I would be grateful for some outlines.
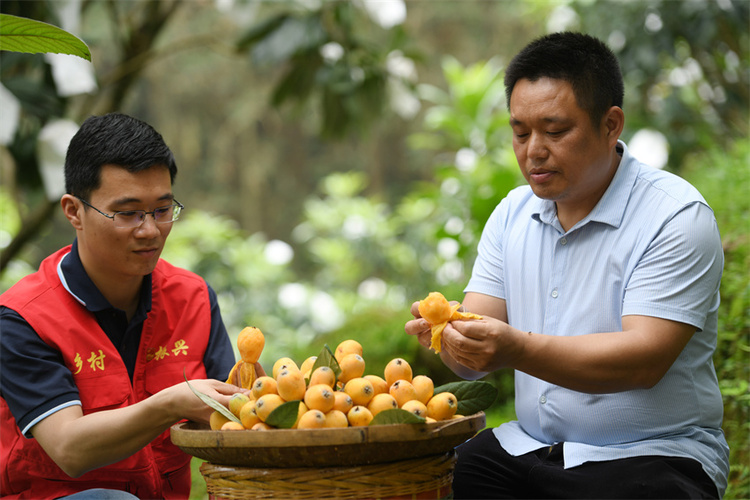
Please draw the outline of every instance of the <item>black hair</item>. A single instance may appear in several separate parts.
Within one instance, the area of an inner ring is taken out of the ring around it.
[[[167,167],[170,173],[172,184],[178,170],[172,153],[160,134],[148,124],[130,116],[118,113],[112,113],[101,116],[92,116],[86,119],[69,143],[64,166],[66,193],[86,199],[90,196],[91,192],[100,186],[100,176],[102,165],[113,165],[122,167],[131,172],[137,172],[159,165]]]
[[[615,106],[622,108],[624,96],[624,85],[619,63],[615,55],[602,41],[589,35],[571,32],[561,32],[543,36],[531,42],[514,57],[506,69],[504,81],[508,108],[514,85],[521,79],[535,81],[544,77],[566,81],[571,84],[578,105],[588,113],[595,127],[598,127],[603,116],[610,107]]]

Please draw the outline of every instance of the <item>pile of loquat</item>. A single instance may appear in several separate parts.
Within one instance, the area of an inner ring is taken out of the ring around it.
[[[291,429],[318,429],[369,425],[375,416],[386,410],[401,409],[432,422],[457,418],[458,399],[450,392],[434,393],[434,384],[430,377],[423,375],[413,375],[411,366],[403,358],[394,358],[386,365],[383,375],[366,374],[362,344],[350,339],[340,343],[334,352],[336,369],[316,362],[318,356],[311,356],[298,365],[290,357],[282,357],[274,363],[271,375],[258,376],[251,385],[250,394],[235,393],[229,401],[229,410],[241,423],[229,419],[217,411],[212,414],[210,424],[213,430],[268,430],[276,428],[268,421],[272,412],[286,403],[298,402],[296,419]]]

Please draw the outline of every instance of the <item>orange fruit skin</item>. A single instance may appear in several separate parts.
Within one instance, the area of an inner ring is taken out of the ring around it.
[[[253,364],[258,361],[265,344],[265,338],[261,330],[255,327],[250,326],[245,328],[239,333],[237,343],[238,349],[242,359],[244,362]]]
[[[313,386],[311,385],[325,384],[330,387],[334,387],[336,380],[335,372],[331,368],[327,366],[320,366],[311,373],[308,385]]]
[[[291,368],[299,370],[296,364],[291,358],[287,357],[282,357],[277,360],[274,364],[272,368],[272,377],[277,378],[279,373],[284,369],[288,369]]]
[[[434,383],[430,377],[423,375],[418,375],[413,377],[412,384],[416,391],[416,398],[423,403],[426,404],[433,395],[434,389]]]
[[[357,354],[361,356],[363,355],[363,348],[361,344],[357,341],[352,339],[348,339],[341,342],[337,347],[334,353],[335,359],[340,362],[343,357],[349,354]]]
[[[332,427],[336,428],[343,427],[348,427],[349,423],[347,417],[345,413],[339,410],[334,409],[325,414],[326,422],[325,427]]]
[[[252,392],[255,398],[258,399],[262,396],[268,394],[278,394],[278,385],[277,381],[273,378],[269,376],[263,376],[256,379],[252,386]]]
[[[277,392],[285,401],[302,400],[306,391],[306,385],[305,380],[302,374],[299,370],[291,369],[284,369],[277,375]]]
[[[347,416],[350,426],[367,426],[372,421],[373,417],[372,413],[364,406],[355,406],[348,412]]]
[[[344,386],[344,392],[351,397],[354,405],[359,405],[366,406],[373,397],[374,395],[374,390],[370,381],[362,377],[350,379]]]
[[[304,413],[299,420],[297,424],[297,429],[317,429],[326,427],[326,415],[322,412],[315,409],[311,409]]]
[[[211,430],[220,430],[225,423],[231,421],[223,415],[217,411],[213,411],[210,416],[209,423]]]
[[[325,384],[318,384],[308,387],[304,397],[304,404],[310,409],[317,409],[324,413],[332,410],[335,402],[335,398],[333,389]]]
[[[405,380],[411,382],[413,376],[412,369],[407,361],[402,358],[395,358],[389,361],[384,370],[384,376],[388,389],[398,380]]]
[[[232,431],[241,430],[245,430],[245,427],[240,423],[239,423],[232,421],[228,421],[222,425],[221,430],[224,431],[228,430]]]
[[[398,404],[394,397],[387,393],[381,393],[376,395],[372,398],[367,406],[373,417],[383,411],[398,408]]]
[[[374,391],[375,395],[382,393],[387,393],[389,388],[387,383],[384,378],[377,375],[370,374],[363,377],[370,381],[373,386]]]
[[[339,376],[339,382],[344,384],[354,378],[358,378],[364,376],[365,366],[365,362],[361,355],[355,353],[351,353],[343,356],[339,363],[341,369],[341,373]]]
[[[246,429],[250,429],[256,424],[261,421],[255,412],[255,400],[252,400],[243,406],[240,411],[239,417],[242,424]]]
[[[398,380],[389,388],[389,394],[397,401],[399,408],[403,406],[404,403],[416,399],[416,391],[411,383],[406,380]]]
[[[427,411],[427,416],[439,421],[451,419],[457,413],[457,398],[451,393],[447,392],[443,392],[432,397],[426,405]]]
[[[412,413],[417,416],[425,418],[427,413],[427,409],[425,404],[418,400],[412,400],[408,401],[401,406],[401,409],[408,411]]]
[[[335,400],[333,409],[340,411],[346,414],[354,405],[352,398],[346,393],[342,391],[335,391],[334,396]]]
[[[272,393],[270,394],[266,394],[257,399],[255,406],[255,411],[260,420],[264,422],[270,413],[279,406],[285,402],[278,394]]]

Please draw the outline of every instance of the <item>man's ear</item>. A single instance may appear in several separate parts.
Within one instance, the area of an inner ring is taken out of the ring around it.
[[[82,229],[82,226],[80,214],[84,208],[82,203],[79,203],[75,197],[69,194],[66,194],[62,196],[60,203],[65,216],[76,230]]]
[[[610,143],[611,147],[615,147],[624,127],[624,113],[621,107],[616,106],[612,106],[605,114],[602,121],[604,133],[605,133]]]

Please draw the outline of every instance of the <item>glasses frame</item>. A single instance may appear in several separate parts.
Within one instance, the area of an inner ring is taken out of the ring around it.
[[[169,221],[158,221],[154,215],[157,210],[169,207],[179,207],[180,212],[186,207],[174,198],[171,204],[159,207],[151,211],[139,210],[115,211],[112,215],[110,215],[100,210],[84,199],[76,195],[74,195],[78,200],[102,215],[110,219],[117,228],[126,229],[135,229],[141,227],[145,221],[147,216],[151,215],[156,224],[168,224],[178,220],[179,216]],[[115,218],[118,214],[129,213],[131,212],[138,213],[143,213],[143,217],[141,219],[139,224],[132,226],[118,226]]]

